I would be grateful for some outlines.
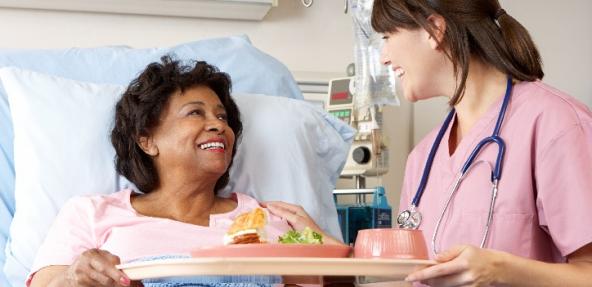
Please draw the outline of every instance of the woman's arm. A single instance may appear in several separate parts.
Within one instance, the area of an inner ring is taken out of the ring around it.
[[[57,266],[52,266],[46,267],[36,272],[29,287],[40,287],[45,286],[49,287],[58,286],[69,286],[65,279],[64,275],[68,267],[68,266],[61,265]]]
[[[30,287],[43,286],[77,287],[80,286],[103,286],[107,287],[118,286],[130,286],[130,279],[121,271],[114,267],[120,263],[120,258],[104,250],[90,249],[81,254],[72,265],[56,265],[43,268],[34,274]]]
[[[487,286],[493,284],[503,284],[513,286],[590,286],[592,279],[592,242],[569,255],[567,263],[547,263],[529,259],[498,251],[478,248],[470,246],[459,246],[439,254],[435,259],[441,263],[410,274],[405,280],[409,281],[417,281],[434,286]]]

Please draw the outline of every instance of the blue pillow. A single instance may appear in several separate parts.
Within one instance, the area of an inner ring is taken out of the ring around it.
[[[290,98],[303,99],[295,81],[285,66],[277,60],[254,47],[246,36],[237,36],[204,40],[183,44],[169,48],[135,49],[124,47],[76,48],[60,50],[0,50],[0,67],[12,66],[82,81],[127,85],[147,64],[157,61],[165,54],[175,55],[179,59],[188,59],[203,60],[214,65],[231,76],[234,92],[255,93],[284,96]],[[14,188],[13,128],[6,93],[0,83],[0,270],[2,270],[5,260],[4,251],[9,231],[9,226],[15,211]],[[0,286],[9,286],[4,275],[0,271]]]

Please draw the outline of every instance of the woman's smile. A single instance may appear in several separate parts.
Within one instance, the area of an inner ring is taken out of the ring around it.
[[[210,151],[208,152],[224,153],[225,151],[225,143],[224,139],[218,138],[214,139],[211,139],[198,145],[198,146],[201,150]]]

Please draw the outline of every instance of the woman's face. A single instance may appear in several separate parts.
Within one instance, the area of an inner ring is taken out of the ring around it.
[[[159,171],[167,169],[167,173],[172,172],[182,175],[187,174],[194,176],[200,176],[207,175],[216,180],[226,171],[231,161],[235,140],[235,135],[232,129],[228,126],[226,110],[215,92],[206,86],[199,86],[186,90],[183,94],[176,92],[170,98],[168,103],[163,111],[158,125],[154,130],[152,136],[153,143],[158,149],[158,155],[154,158]]]
[[[392,32],[383,34],[384,43],[381,55],[381,61],[386,65],[390,65],[398,78],[400,86],[397,89],[402,92],[405,98],[411,102],[444,95],[444,80],[445,76],[449,76],[447,70],[450,66],[444,53],[440,51],[437,43],[426,30],[422,29],[407,30],[405,29],[400,29],[396,32]]]

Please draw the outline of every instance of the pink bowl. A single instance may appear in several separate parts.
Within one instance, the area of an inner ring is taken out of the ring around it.
[[[393,228],[389,229],[367,229],[358,231],[354,247],[354,257],[359,258],[386,258],[409,259],[428,259],[427,247],[421,230],[412,230]]]

